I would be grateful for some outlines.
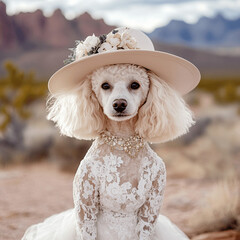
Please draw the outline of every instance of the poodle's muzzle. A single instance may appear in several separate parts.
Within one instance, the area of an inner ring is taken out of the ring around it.
[[[114,110],[118,113],[123,113],[127,106],[128,105],[126,100],[124,99],[115,99],[113,102],[112,107],[113,105]]]

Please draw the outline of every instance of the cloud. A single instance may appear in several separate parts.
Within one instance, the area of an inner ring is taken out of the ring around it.
[[[61,8],[68,18],[72,18],[86,11],[90,12],[91,15],[96,18],[104,18],[108,24],[133,27],[141,29],[148,32],[152,31],[155,28],[166,24],[173,19],[183,20],[189,23],[194,23],[202,16],[206,16],[211,17],[218,13],[221,13],[229,18],[235,18],[240,16],[240,0],[120,0],[93,0],[89,1],[71,0],[66,1],[62,0],[4,0],[7,4],[7,9],[8,13],[13,14],[22,11],[33,11],[38,8],[41,8],[48,15],[57,8]]]

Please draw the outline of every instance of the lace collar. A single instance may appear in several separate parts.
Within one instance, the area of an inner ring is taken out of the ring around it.
[[[125,151],[129,156],[134,157],[137,155],[140,150],[144,145],[145,142],[142,137],[141,137],[137,134],[134,135],[127,138],[124,138],[112,135],[110,132],[106,131],[100,133],[100,140],[101,140],[106,144],[112,147],[113,148],[120,150]]]

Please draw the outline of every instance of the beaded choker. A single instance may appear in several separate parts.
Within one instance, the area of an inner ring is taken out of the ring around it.
[[[109,145],[113,148],[114,148],[125,151],[126,153],[132,157],[135,157],[139,151],[144,145],[144,143],[143,138],[136,134],[127,138],[123,138],[111,135],[109,132],[102,132],[100,135],[100,137],[104,142],[105,143]]]

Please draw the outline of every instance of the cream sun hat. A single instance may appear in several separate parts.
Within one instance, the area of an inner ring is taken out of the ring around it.
[[[108,65],[125,63],[139,65],[150,70],[172,87],[174,89],[182,95],[186,94],[196,87],[200,80],[200,72],[192,63],[180,57],[164,52],[154,50],[153,44],[149,37],[141,31],[124,27],[115,29],[108,34],[97,37],[94,35],[87,37],[84,41],[78,42],[77,46],[73,49],[73,53],[69,56],[67,65],[63,67],[53,74],[49,81],[48,86],[49,90],[52,94],[56,94],[69,91],[73,89],[89,74],[98,68]]]

